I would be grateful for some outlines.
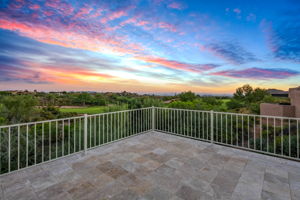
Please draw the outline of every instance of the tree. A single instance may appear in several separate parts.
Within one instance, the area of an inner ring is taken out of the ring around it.
[[[259,113],[259,107],[260,103],[265,102],[273,102],[275,101],[273,97],[264,89],[258,88],[253,89],[249,84],[246,84],[241,87],[237,88],[235,92],[231,101],[227,102],[227,108],[232,109],[249,113]]]
[[[198,97],[195,95],[196,94],[190,91],[186,92],[183,92],[178,95],[179,99],[182,101],[186,102],[188,101],[192,101],[196,99]]]
[[[7,123],[17,123],[33,121],[38,115],[37,108],[36,110],[37,101],[33,96],[29,95],[21,95],[19,96],[7,96],[2,99],[2,106],[3,104],[1,115],[4,119],[6,119]]]
[[[85,92],[84,93],[80,93],[77,98],[77,102],[84,106],[85,106],[85,105],[90,103],[92,99],[91,95]]]

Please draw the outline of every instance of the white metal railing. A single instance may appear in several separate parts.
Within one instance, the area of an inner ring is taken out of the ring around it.
[[[299,145],[300,141],[299,134],[299,118],[292,118],[233,113],[208,111],[165,108],[151,107],[153,108],[145,108],[89,115],[67,118],[0,126],[0,174],[7,173],[31,166],[57,159],[69,155],[80,152],[85,152],[89,149],[149,131],[154,130],[176,135],[245,149],[292,159],[299,160]]]
[[[10,125],[0,126],[0,174],[7,173],[25,168],[76,153],[81,152],[85,152],[89,149],[105,144],[126,138],[138,134],[152,130],[152,114],[153,108],[143,108],[139,109],[129,110],[89,115],[75,117],[42,121]]]
[[[164,108],[155,108],[155,130],[177,135],[230,146],[249,150],[261,153],[268,154],[291,159],[300,160],[299,149],[300,140],[299,125],[300,118],[294,118],[246,114],[208,111],[180,109]]]

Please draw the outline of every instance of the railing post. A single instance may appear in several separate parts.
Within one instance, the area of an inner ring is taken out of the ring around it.
[[[156,130],[155,129],[155,108],[156,107],[152,106],[152,131]]]
[[[84,114],[84,152],[86,155],[87,147],[87,135],[88,129],[87,131],[88,123],[88,119],[87,114]]]
[[[214,112],[212,109],[210,112],[211,123],[210,124],[211,131],[210,129],[211,133],[211,143],[215,142],[214,141]]]

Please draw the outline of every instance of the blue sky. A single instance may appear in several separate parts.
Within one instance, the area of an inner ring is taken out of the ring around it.
[[[93,0],[81,1],[55,0],[41,1],[16,0],[12,1],[2,0],[0,7],[0,89],[35,89],[47,91],[73,90],[100,91],[128,91],[145,93],[162,92],[178,92],[190,90],[201,93],[232,93],[236,87],[246,84],[268,88],[285,89],[298,86],[300,78],[300,2],[295,0],[258,1],[227,0],[229,1],[181,1],[161,0],[99,1]]]

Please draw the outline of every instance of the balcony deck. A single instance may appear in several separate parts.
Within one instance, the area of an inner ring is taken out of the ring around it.
[[[177,200],[182,199],[190,200],[197,199],[248,199],[300,199],[300,163],[245,151],[194,140],[156,132],[150,132],[90,150],[85,156],[77,154],[0,177],[0,199],[10,200],[25,199],[127,199],[156,199],[160,200],[167,199]]]

